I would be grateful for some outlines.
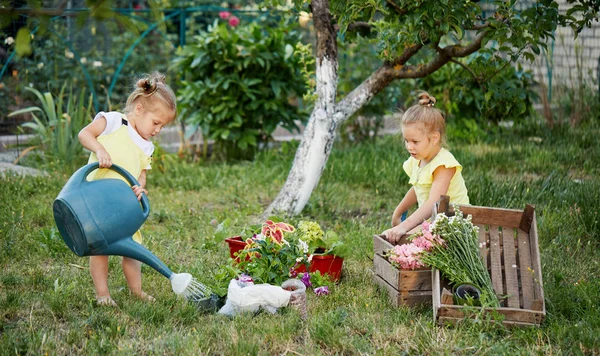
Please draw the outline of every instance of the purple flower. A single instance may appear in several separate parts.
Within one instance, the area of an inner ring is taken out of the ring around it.
[[[245,274],[241,274],[239,277],[239,281],[243,283],[249,283],[253,282],[253,280],[251,276]]]
[[[313,287],[312,286],[312,284],[310,280],[310,275],[307,271],[306,273],[304,273],[301,279],[301,280],[307,288]]]
[[[318,296],[322,296],[330,294],[327,286],[322,286],[314,289],[314,293]]]
[[[219,15],[221,19],[226,19],[230,17],[231,13],[230,13],[226,11],[222,11],[218,13],[220,14]]]
[[[290,268],[289,276],[292,278],[296,278],[298,274],[297,270],[295,268],[296,266]]]

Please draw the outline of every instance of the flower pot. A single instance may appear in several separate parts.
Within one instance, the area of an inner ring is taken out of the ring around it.
[[[335,281],[339,280],[341,276],[343,262],[343,258],[333,255],[316,255],[312,255],[312,260],[309,267],[309,272],[313,273],[314,272],[319,271],[322,275],[327,274]]]
[[[343,258],[333,255],[326,255],[314,254],[309,267],[309,272],[313,273],[314,272],[319,271],[322,275],[327,274],[335,281],[340,280],[343,261]],[[242,240],[242,236],[233,236],[224,240],[229,246],[231,258],[238,260],[235,255],[235,253],[241,250],[246,246],[246,242]],[[295,270],[299,273],[303,273],[307,271],[304,265],[299,265]]]
[[[232,236],[234,237],[226,238],[225,241],[229,247],[230,253],[230,257],[239,261],[239,260],[240,259],[236,258],[235,253],[236,253],[245,248],[246,244],[246,242],[242,240],[242,236]]]
[[[453,297],[455,305],[462,305],[479,306],[482,304],[480,303],[481,291],[477,287],[472,284],[468,283],[462,283],[460,284],[456,284],[453,288]]]

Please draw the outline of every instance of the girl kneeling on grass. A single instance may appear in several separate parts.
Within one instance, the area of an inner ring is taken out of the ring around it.
[[[87,163],[98,162],[100,169],[93,172],[88,176],[88,180],[112,178],[125,180],[120,174],[108,169],[113,163],[122,167],[138,180],[141,185],[131,187],[139,200],[145,191],[146,171],[151,168],[151,158],[155,147],[149,139],[159,133],[163,127],[174,120],[176,116],[176,98],[173,91],[165,82],[165,77],[156,71],[151,75],[136,82],[134,90],[128,97],[124,112],[99,112],[91,123],[81,130],[78,137],[82,145],[92,152]],[[108,287],[108,256],[90,256],[90,270],[96,293],[97,304],[104,305],[117,306],[111,297]],[[123,256],[122,268],[130,290],[136,296],[149,302],[155,299],[143,291],[141,281],[141,262]],[[134,241],[142,244],[142,236],[138,230],[133,237]]]
[[[445,120],[442,112],[434,107],[436,99],[425,92],[421,92],[418,97],[418,104],[411,107],[405,112],[401,120],[401,128],[406,148],[411,156],[403,163],[403,168],[409,177],[409,182],[412,186],[396,208],[392,217],[392,227],[382,233],[392,244],[398,243],[401,238],[431,216],[433,207],[443,194],[450,196],[450,204],[469,204],[466,185],[461,173],[462,167],[452,154],[442,146],[445,142]],[[418,209],[411,214],[406,220],[401,221],[401,215],[416,203],[418,204]]]

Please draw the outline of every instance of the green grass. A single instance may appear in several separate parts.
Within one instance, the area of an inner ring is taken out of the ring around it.
[[[231,319],[217,315],[204,315],[172,294],[168,280],[144,266],[144,288],[159,300],[153,305],[130,298],[117,256],[110,259],[110,287],[119,309],[97,307],[93,302],[94,293],[85,258],[77,257],[66,248],[55,227],[50,206],[70,174],[55,172],[44,178],[9,176],[0,179],[0,354],[71,354],[286,354],[463,354],[549,354],[600,354],[600,215],[600,145],[596,144],[600,131],[596,126],[575,130],[560,128],[552,131],[534,126],[494,132],[470,145],[451,141],[451,150],[463,165],[471,202],[476,205],[521,209],[528,203],[536,206],[547,316],[541,328],[508,329],[485,323],[465,323],[456,327],[436,327],[431,308],[394,308],[372,282],[372,235],[385,229],[395,206],[409,187],[401,166],[407,156],[399,139],[389,136],[369,145],[336,146],[319,185],[300,218],[317,220],[326,230],[334,230],[353,247],[351,256],[345,260],[343,279],[326,298],[309,295],[309,318],[304,322],[294,310],[286,309],[277,314],[244,315]],[[148,176],[152,213],[143,228],[146,245],[176,272],[186,271],[209,283],[213,272],[228,261],[227,244],[214,238],[215,224],[229,218],[233,231],[256,221],[284,182],[297,144],[286,143],[278,149],[261,153],[253,163],[193,165],[171,159],[163,160],[168,172],[153,171]],[[529,137],[541,137],[540,144]]]

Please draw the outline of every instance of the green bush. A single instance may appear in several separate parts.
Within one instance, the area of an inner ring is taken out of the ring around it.
[[[188,135],[200,129],[204,137],[215,141],[216,149],[229,158],[252,158],[260,145],[268,141],[279,124],[290,131],[297,130],[297,121],[302,121],[306,116],[293,103],[296,97],[301,97],[305,89],[304,79],[300,72],[299,56],[295,55],[295,46],[300,40],[300,34],[289,26],[282,24],[267,27],[257,23],[232,28],[223,23],[215,22],[206,32],[202,32],[177,53],[178,57],[174,61],[174,68],[185,77],[178,91],[180,116],[189,126]]]
[[[33,118],[33,122],[26,122],[20,126],[32,131],[35,136],[32,148],[39,149],[43,152],[41,156],[45,163],[56,163],[70,168],[74,168],[82,164],[84,160],[84,150],[78,139],[78,132],[90,122],[93,109],[92,95],[86,97],[85,90],[81,89],[78,96],[74,93],[72,86],[67,93],[65,83],[56,98],[49,92],[42,93],[35,89],[27,87],[25,89],[33,93],[39,100],[41,107],[33,106],[10,113],[9,116],[30,113]]]

